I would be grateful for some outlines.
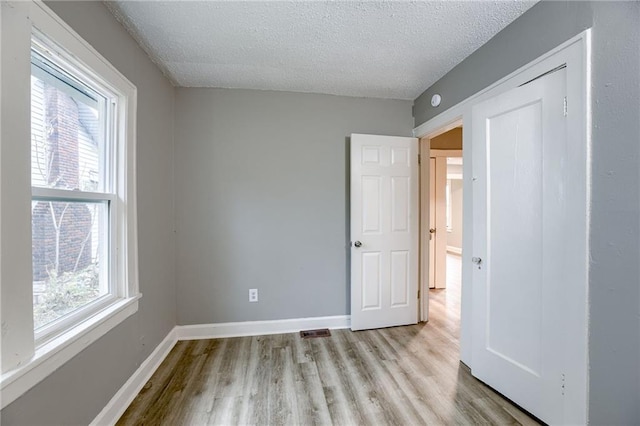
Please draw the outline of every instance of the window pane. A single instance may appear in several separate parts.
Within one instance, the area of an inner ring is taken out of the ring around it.
[[[52,64],[48,66],[34,54],[32,59],[31,94],[31,173],[32,186],[86,191],[105,191],[104,178],[104,150],[103,146],[104,132],[104,120],[99,111],[104,110],[105,99],[80,83],[74,82],[55,71]]]
[[[447,179],[446,184],[446,189],[445,193],[446,199],[446,226],[447,230],[451,231],[452,229],[452,212],[451,185],[451,179]]]
[[[33,296],[34,310],[34,327],[37,329],[76,310],[109,293],[106,263],[108,247],[107,228],[107,202],[78,202],[32,201]]]

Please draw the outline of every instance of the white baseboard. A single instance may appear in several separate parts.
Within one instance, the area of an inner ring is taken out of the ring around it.
[[[447,246],[446,248],[447,252],[449,252],[455,254],[461,255],[462,253],[462,249],[457,247],[451,246]]]
[[[175,326],[163,340],[120,389],[92,422],[89,426],[115,425],[118,420],[122,415],[166,357],[177,341]]]
[[[187,340],[232,337],[264,335],[290,333],[308,329],[328,328],[331,329],[350,328],[350,315],[343,315],[341,316],[315,317],[279,320],[257,321],[205,324],[180,326],[176,326],[177,340]]]
[[[324,328],[337,329],[350,327],[350,315],[339,316],[317,317],[279,320],[224,323],[180,326],[176,326],[170,332],[120,389],[92,422],[90,426],[114,425],[122,415],[166,357],[178,340],[190,340],[231,337],[251,336],[297,332],[302,330]]]

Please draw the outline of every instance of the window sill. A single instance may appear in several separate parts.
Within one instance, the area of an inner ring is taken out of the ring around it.
[[[0,377],[1,408],[3,408],[18,398],[72,358],[126,319],[138,310],[138,300],[142,295],[140,295],[117,301],[87,320],[79,324],[65,333],[37,348],[34,355],[27,363],[7,372]]]

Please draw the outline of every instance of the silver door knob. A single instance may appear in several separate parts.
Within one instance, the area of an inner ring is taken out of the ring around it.
[[[480,264],[482,263],[482,259],[479,257],[472,257],[472,262],[476,264]]]
[[[354,244],[355,247],[358,248],[362,246],[362,243],[360,241],[356,241]]]

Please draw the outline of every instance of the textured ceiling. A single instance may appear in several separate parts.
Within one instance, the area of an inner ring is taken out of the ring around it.
[[[126,27],[163,71],[177,86],[239,88],[292,91],[382,98],[413,99],[536,2],[534,1],[432,1],[428,2],[414,1],[280,1],[127,1],[107,2],[107,6]]]

